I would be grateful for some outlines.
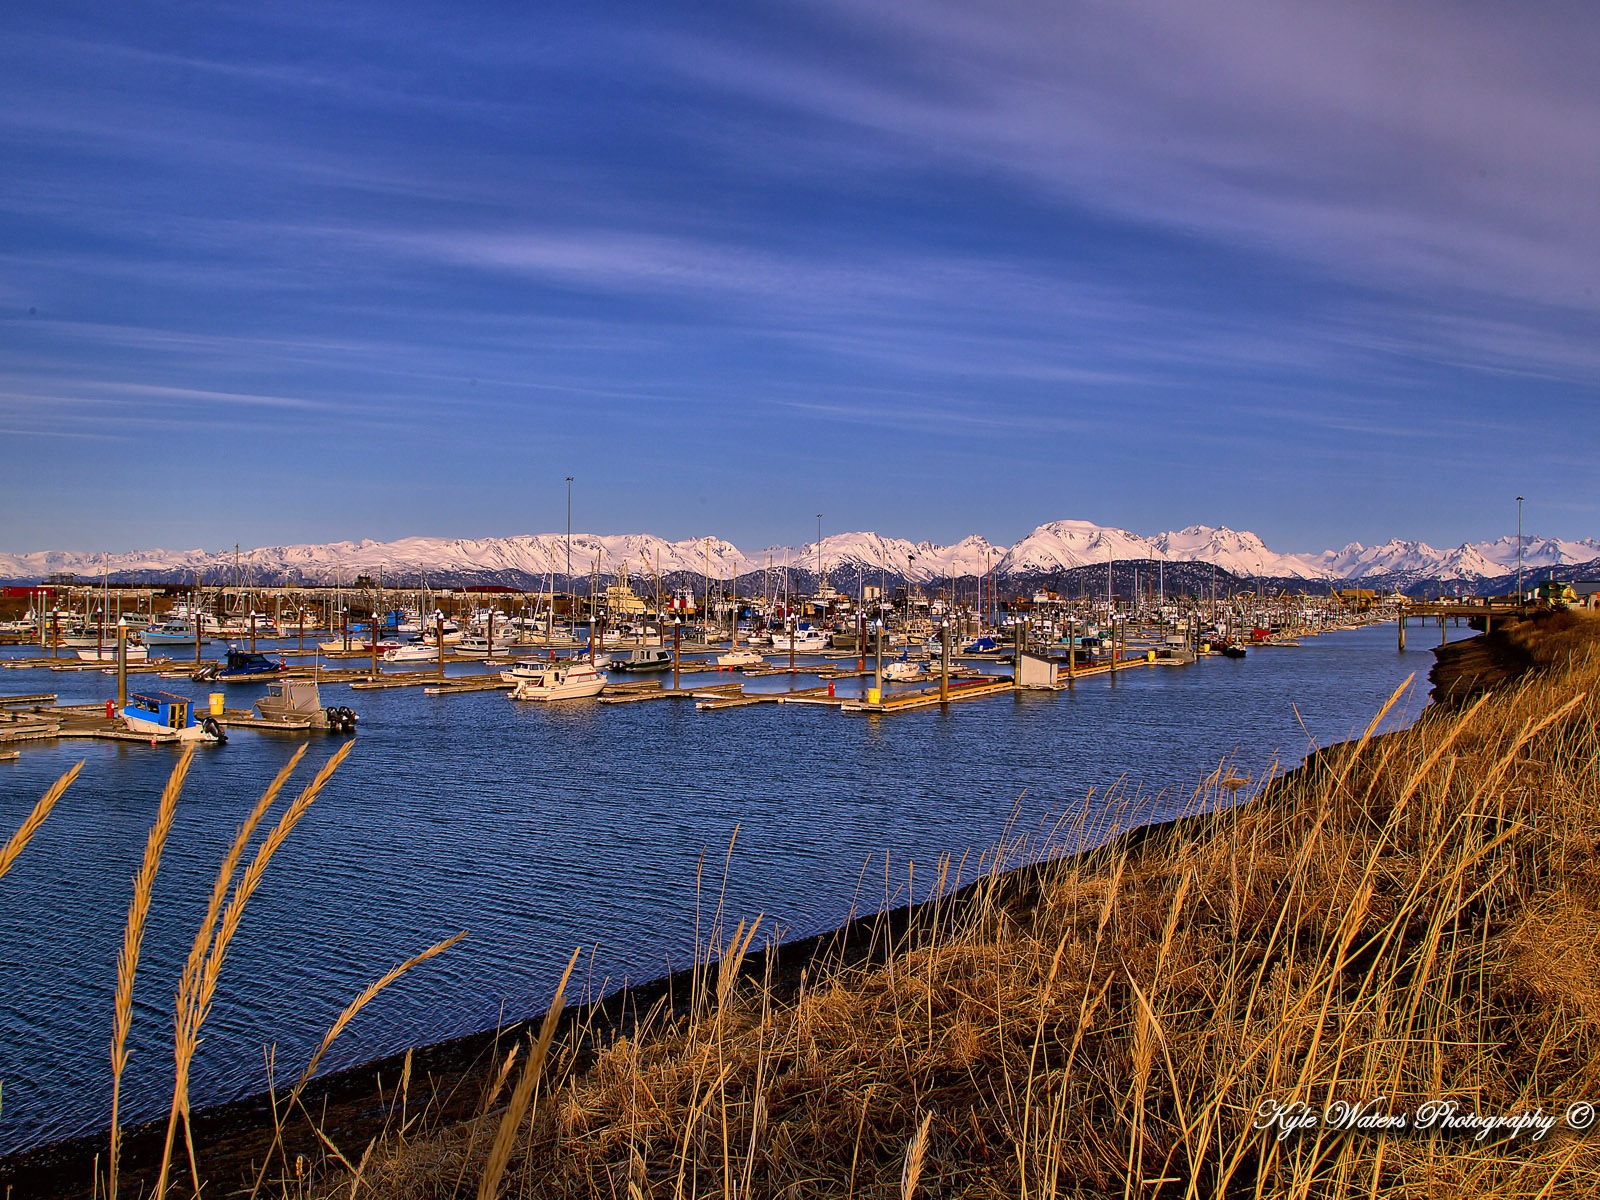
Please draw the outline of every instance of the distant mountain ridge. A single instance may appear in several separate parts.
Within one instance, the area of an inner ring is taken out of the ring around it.
[[[1318,553],[1273,552],[1255,533],[1199,524],[1149,537],[1080,520],[1057,520],[1040,525],[1011,546],[998,546],[976,534],[946,546],[862,532],[832,534],[799,547],[770,546],[749,553],[715,536],[672,541],[648,534],[606,535],[574,533],[570,545],[570,575],[577,580],[596,572],[604,578],[745,577],[788,567],[814,582],[819,569],[839,586],[855,580],[930,583],[952,578],[1044,579],[1117,561],[1209,564],[1240,578],[1328,584],[1345,581],[1384,586],[1442,583],[1477,591],[1477,585],[1515,573],[1518,552],[1514,536],[1441,550],[1422,542],[1396,539],[1371,547],[1356,543]],[[569,577],[567,537],[555,533],[494,538],[414,538],[255,548],[238,554],[239,574],[258,585],[350,582],[363,573],[403,586],[424,579],[438,585],[497,582],[524,588]],[[63,572],[96,579],[104,568],[116,581],[156,583],[219,582],[234,578],[234,551],[155,549],[114,555],[58,551],[0,555],[0,580],[31,583]],[[1563,540],[1530,535],[1523,543],[1522,564],[1528,574],[1600,561],[1600,539]]]

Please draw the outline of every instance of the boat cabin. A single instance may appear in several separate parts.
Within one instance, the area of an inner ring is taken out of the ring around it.
[[[142,725],[156,726],[166,731],[179,732],[194,725],[192,702],[187,698],[164,692],[131,694],[123,714],[130,722],[137,721]]]

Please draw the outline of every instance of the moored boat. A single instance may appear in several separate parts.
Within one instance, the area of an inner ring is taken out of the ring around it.
[[[230,647],[226,653],[226,657],[215,677],[219,682],[258,682],[281,675],[288,669],[284,659],[272,659],[263,654],[240,650]]]
[[[886,665],[883,669],[883,678],[888,681],[895,682],[905,682],[917,680],[923,678],[925,673],[923,666],[919,663],[903,658]]]
[[[598,696],[609,683],[608,677],[585,660],[557,660],[552,662],[536,663],[522,665],[536,668],[518,682],[509,695],[516,700],[544,701],[583,698]]]
[[[164,740],[225,742],[226,736],[215,716],[207,715],[202,719],[196,719],[193,704],[188,698],[165,692],[133,693],[120,715],[128,730]]]
[[[193,646],[197,644],[207,644],[211,639],[201,631],[198,636],[194,623],[184,619],[172,619],[146,629],[143,634],[146,645],[176,645]]]
[[[460,638],[451,651],[456,657],[478,659],[486,659],[492,656],[497,646],[486,637],[475,635],[465,635]]]
[[[741,647],[732,649],[719,655],[716,660],[719,666],[729,668],[739,668],[764,665],[765,660],[761,654],[755,650],[747,647]]]
[[[788,653],[791,648],[797,653],[820,653],[829,648],[829,636],[821,629],[806,627],[791,632],[777,631],[772,634],[772,653]]]
[[[117,652],[114,643],[93,649],[78,649],[75,656],[82,661],[114,664],[117,660]],[[130,663],[146,663],[148,659],[148,648],[142,645],[129,643],[125,648],[125,662]]]
[[[438,655],[437,647],[419,643],[415,643],[386,649],[381,656],[382,661],[391,663],[404,662],[437,661]]]
[[[285,679],[268,683],[268,694],[255,703],[256,712],[264,719],[288,723],[304,723],[312,728],[324,729],[336,733],[353,733],[358,717],[350,708],[342,706],[323,707],[317,682],[310,679]]]
[[[643,673],[652,672],[663,672],[671,669],[673,664],[673,653],[664,647],[638,647],[628,651],[611,653],[609,669],[625,672]]]
[[[363,640],[364,636],[352,637],[347,645],[342,638],[318,642],[317,647],[321,653],[329,655],[348,653],[352,655],[371,655],[375,649],[380,654],[388,650],[399,648],[401,643],[394,639],[382,639],[374,646],[370,640]]]

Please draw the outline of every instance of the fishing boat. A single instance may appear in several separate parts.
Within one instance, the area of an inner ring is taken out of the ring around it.
[[[194,624],[186,619],[170,619],[157,625],[146,629],[143,635],[146,645],[175,645],[192,646],[198,644],[207,644],[211,639],[201,631],[198,635]]]
[[[826,650],[829,644],[829,637],[823,630],[812,627],[804,627],[791,632],[775,631],[772,636],[772,652],[777,653],[787,653],[792,649],[797,653],[820,653]]]
[[[764,665],[764,658],[759,652],[748,647],[741,647],[732,649],[719,655],[716,660],[719,666],[727,668],[740,668]]]
[[[610,657],[610,669],[619,671],[636,673],[663,672],[671,669],[673,664],[673,653],[664,647],[638,647],[623,653],[613,653]]]
[[[437,647],[421,643],[413,643],[406,645],[394,647],[384,651],[381,656],[382,661],[391,663],[406,662],[436,661],[438,657]]]
[[[883,669],[883,679],[892,682],[906,682],[918,680],[924,677],[924,669],[921,664],[905,658],[901,658],[886,665]]]
[[[317,647],[321,653],[331,655],[348,653],[352,655],[371,655],[375,650],[380,654],[388,650],[400,648],[400,643],[394,639],[383,639],[374,644],[370,641],[363,641],[364,633],[361,637],[353,637],[347,646],[342,638],[318,642]]]
[[[92,662],[115,663],[117,659],[117,652],[114,643],[91,649],[77,649],[76,654],[81,661]],[[137,663],[146,663],[148,659],[148,648],[142,645],[130,643],[125,646],[125,662],[130,664]]]
[[[226,736],[215,716],[208,715],[197,721],[193,704],[188,698],[164,692],[132,694],[120,715],[128,730],[163,740],[226,742]]]
[[[311,679],[283,679],[268,684],[268,694],[256,702],[254,708],[263,719],[289,723],[304,723],[310,727],[342,734],[353,733],[358,717],[352,710],[345,706],[323,707],[317,682]]]
[[[592,697],[600,694],[609,682],[608,677],[585,660],[559,660],[550,662],[521,665],[538,668],[519,681],[510,694],[514,700],[545,701]]]
[[[451,650],[454,655],[462,658],[485,659],[492,657],[497,648],[497,643],[484,636],[470,634],[461,637]]]
[[[288,669],[284,659],[272,659],[263,654],[239,650],[230,646],[215,679],[224,683],[257,682],[279,676]]]

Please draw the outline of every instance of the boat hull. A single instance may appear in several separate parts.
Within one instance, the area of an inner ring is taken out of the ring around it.
[[[587,667],[586,663],[570,670],[552,669],[541,675],[519,681],[510,693],[511,699],[531,701],[550,701],[589,698],[600,695],[610,681],[606,675]]]
[[[82,661],[115,664],[117,660],[117,653],[114,646],[97,649],[78,649],[76,655]],[[126,646],[125,651],[125,662],[130,663],[143,663],[148,661],[148,649],[143,646]]]

